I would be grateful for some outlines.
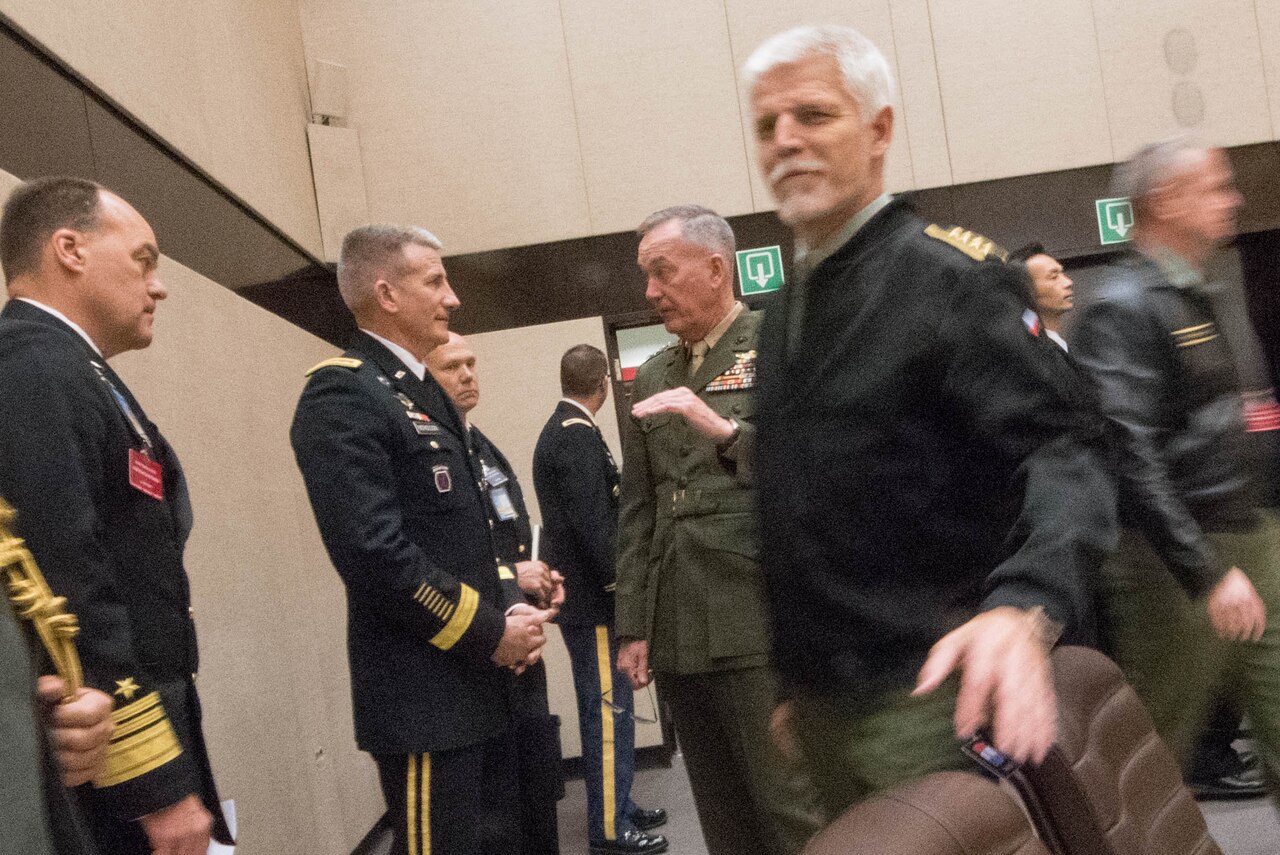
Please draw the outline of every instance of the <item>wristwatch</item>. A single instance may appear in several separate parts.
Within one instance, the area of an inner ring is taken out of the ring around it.
[[[732,433],[729,436],[717,443],[717,449],[722,452],[728,449],[739,439],[741,432],[741,427],[739,422],[734,418],[729,418],[728,421],[732,429]]]

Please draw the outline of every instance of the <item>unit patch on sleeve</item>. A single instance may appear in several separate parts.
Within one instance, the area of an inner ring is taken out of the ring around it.
[[[720,375],[712,379],[703,389],[707,392],[715,392],[745,390],[753,388],[755,384],[755,366],[756,350],[751,350],[736,354],[735,363],[730,368]]]

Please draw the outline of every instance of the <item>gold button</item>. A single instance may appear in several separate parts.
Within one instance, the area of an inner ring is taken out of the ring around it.
[[[433,449],[438,450],[440,447],[439,443],[434,440],[430,442],[430,447]]]

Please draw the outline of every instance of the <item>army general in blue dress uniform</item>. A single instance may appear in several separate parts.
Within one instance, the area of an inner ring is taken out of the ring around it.
[[[519,851],[517,784],[511,749],[511,672],[536,663],[544,640],[542,626],[552,613],[513,601],[501,585],[502,566],[491,531],[495,523],[481,464],[456,409],[419,359],[447,339],[449,313],[460,304],[447,281],[438,240],[424,229],[369,225],[346,236],[338,270],[339,288],[360,329],[349,351],[313,368],[297,409],[290,437],[325,546],[345,585],[348,599],[348,638],[357,744],[377,761],[395,837],[392,851],[404,855]]]

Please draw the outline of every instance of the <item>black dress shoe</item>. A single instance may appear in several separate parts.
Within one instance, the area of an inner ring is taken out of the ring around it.
[[[666,811],[662,808],[649,810],[637,807],[628,817],[639,831],[647,831],[665,825],[668,819]]]
[[[1210,778],[1192,778],[1188,783],[1196,798],[1202,800],[1246,799],[1267,796],[1268,789],[1261,765],[1256,755],[1243,754],[1237,768],[1225,774]]]
[[[591,842],[589,848],[591,855],[647,855],[666,852],[668,848],[668,842],[663,835],[650,835],[638,830],[628,830],[618,835],[616,840]]]

